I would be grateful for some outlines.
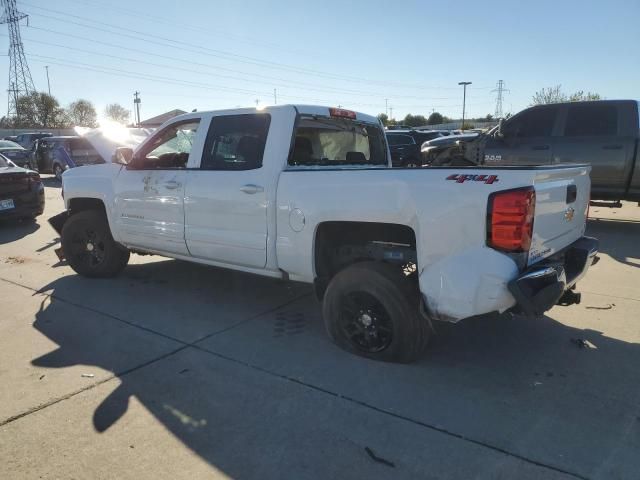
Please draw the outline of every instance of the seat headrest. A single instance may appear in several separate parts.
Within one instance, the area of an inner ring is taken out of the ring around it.
[[[298,136],[295,138],[294,151],[296,153],[304,153],[309,155],[313,155],[313,150],[312,143],[310,139],[305,137]]]

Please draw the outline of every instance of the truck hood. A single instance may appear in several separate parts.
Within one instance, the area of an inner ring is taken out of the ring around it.
[[[455,144],[456,141],[461,140],[471,140],[477,138],[479,134],[474,132],[473,134],[453,135],[438,138],[427,141],[422,144],[424,146],[434,146],[443,147]]]
[[[116,149],[119,147],[129,147],[134,149],[154,131],[154,129],[136,128],[127,127],[113,122],[110,122],[97,128],[74,127],[78,135],[86,139],[106,162],[111,162]]]

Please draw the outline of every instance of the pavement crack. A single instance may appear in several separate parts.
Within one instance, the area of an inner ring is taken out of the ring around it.
[[[143,363],[120,372],[116,372],[101,380],[69,393],[65,395],[51,400],[1,421],[0,422],[0,428],[8,424],[37,412],[64,401],[72,398],[82,393],[93,389],[106,383],[148,366],[152,364],[165,359],[190,347],[190,345],[184,345],[180,347]]]

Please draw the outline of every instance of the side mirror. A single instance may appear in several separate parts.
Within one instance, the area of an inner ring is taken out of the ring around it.
[[[498,127],[496,133],[496,137],[499,138],[504,138],[504,132],[503,128],[504,124],[504,119],[502,118],[499,119]]]
[[[133,158],[133,149],[129,147],[118,147],[114,155],[114,163],[125,165],[129,165]]]

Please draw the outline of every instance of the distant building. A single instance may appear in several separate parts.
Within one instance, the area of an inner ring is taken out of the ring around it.
[[[141,121],[139,126],[145,128],[156,128],[163,124],[166,121],[176,116],[186,113],[188,113],[184,111],[179,109],[175,109],[170,111],[148,119]]]

